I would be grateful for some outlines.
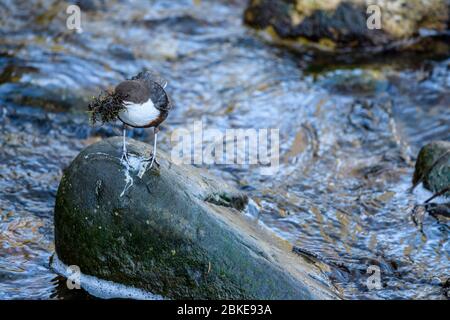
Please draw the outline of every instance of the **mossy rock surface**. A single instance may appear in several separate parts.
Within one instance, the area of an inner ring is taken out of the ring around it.
[[[125,166],[119,160],[121,153],[121,138],[111,138],[92,145],[83,150],[66,170],[59,186],[55,209],[55,242],[57,256],[67,265],[78,265],[84,274],[90,275],[143,289],[170,299],[324,299],[337,297],[318,270],[312,265],[293,253],[290,245],[262,228],[242,212],[248,201],[246,196],[201,170],[171,163],[167,155],[159,153],[160,166],[147,171],[140,179],[136,171],[131,169],[127,175]],[[130,153],[144,157],[150,154],[150,146],[128,138],[128,148]]]
[[[420,150],[416,164],[413,179],[413,185],[416,185],[422,182],[424,187],[434,193],[440,192],[446,188],[450,188],[450,142],[446,141],[435,141],[426,145]],[[446,192],[445,196],[450,198],[450,192]]]
[[[244,14],[244,21],[254,28],[267,30],[280,39],[286,39],[299,41],[303,43],[317,44],[321,47],[329,49],[343,48],[380,47],[390,48],[393,43],[402,42],[406,39],[418,37],[421,29],[433,30],[438,33],[444,34],[448,28],[449,18],[449,3],[445,0],[392,0],[388,1],[360,0],[251,0]],[[369,29],[366,22],[370,16],[367,12],[369,5],[378,5],[380,15],[381,29]]]

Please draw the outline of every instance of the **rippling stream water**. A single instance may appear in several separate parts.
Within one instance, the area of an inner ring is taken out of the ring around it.
[[[211,166],[210,171],[249,193],[256,204],[260,221],[293,244],[319,266],[345,298],[425,298],[442,299],[442,285],[450,276],[449,222],[426,217],[422,232],[411,220],[411,208],[426,197],[420,189],[414,194],[409,192],[415,157],[420,147],[431,140],[450,140],[450,63],[448,45],[439,53],[422,57],[401,55],[355,59],[350,56],[323,58],[310,51],[298,52],[271,45],[258,34],[242,25],[243,4],[239,1],[162,1],[95,1],[82,1],[82,34],[67,30],[65,22],[67,3],[59,1],[6,1],[0,3],[0,299],[25,298],[90,298],[87,294],[73,293],[64,288],[63,280],[49,269],[48,262],[53,250],[53,209],[56,192],[63,170],[82,148],[102,138],[120,134],[119,125],[89,127],[85,110],[90,97],[147,67],[156,70],[169,80],[168,91],[175,103],[175,108],[162,128],[160,148],[170,152],[170,134],[173,129],[192,126],[194,120],[202,120],[206,128],[280,128],[281,169],[275,176],[262,176],[257,167]],[[379,290],[367,290],[367,268],[371,265],[380,266],[383,288]],[[129,136],[149,142],[151,136],[146,130],[135,130]]]

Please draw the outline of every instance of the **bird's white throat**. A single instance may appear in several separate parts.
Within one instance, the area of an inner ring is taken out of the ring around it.
[[[148,101],[142,104],[137,104],[128,101],[124,101],[126,109],[122,111],[119,115],[120,119],[124,122],[128,124],[136,127],[140,127],[148,125],[152,121],[159,117],[159,110],[155,108],[153,103],[150,98]]]

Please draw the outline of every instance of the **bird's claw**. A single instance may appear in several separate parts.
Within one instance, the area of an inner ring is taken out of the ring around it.
[[[150,162],[150,167],[147,169],[151,169],[153,165],[154,164],[158,166],[159,168],[160,166],[160,165],[155,156],[153,154],[149,157],[151,158],[143,159],[143,162]]]
[[[128,153],[127,152],[123,152],[121,157],[120,160],[121,162],[125,162],[126,164],[130,165],[130,161],[128,155]]]

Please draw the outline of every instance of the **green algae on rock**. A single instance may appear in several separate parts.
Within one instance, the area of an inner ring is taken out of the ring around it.
[[[248,202],[248,197],[201,170],[188,166],[179,166],[170,162],[167,155],[160,153],[160,167],[146,171],[142,178],[138,178],[139,158],[149,154],[148,145],[129,139],[128,144],[129,153],[137,156],[130,156],[130,167],[120,162],[121,138],[111,138],[92,145],[83,150],[66,170],[59,186],[55,209],[55,240],[56,252],[60,260],[67,265],[77,265],[84,274],[142,289],[169,299],[322,299],[338,297],[318,269],[292,252],[292,245],[274,236],[241,212]]]

